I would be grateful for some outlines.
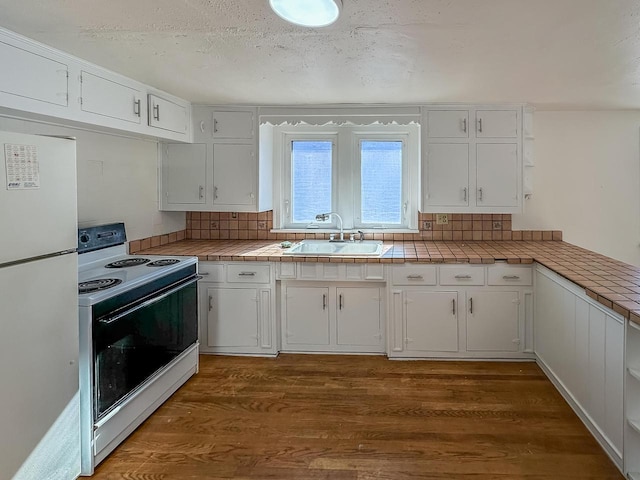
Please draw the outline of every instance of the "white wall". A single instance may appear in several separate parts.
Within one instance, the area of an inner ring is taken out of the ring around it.
[[[525,215],[513,215],[513,229],[563,230],[564,240],[640,267],[640,111],[537,111],[534,116],[535,153],[534,196],[525,202]]]
[[[24,133],[62,135],[77,137],[78,205],[78,219],[80,226],[87,226],[121,221],[125,222],[128,239],[133,240],[176,231],[186,228],[185,214],[181,212],[159,212],[157,193],[157,145],[155,141],[132,138],[10,118],[0,117],[0,130]]]

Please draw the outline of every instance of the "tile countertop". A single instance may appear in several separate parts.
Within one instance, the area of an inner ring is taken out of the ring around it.
[[[383,256],[374,258],[285,256],[278,240],[183,240],[136,252],[136,254],[177,255],[197,256],[200,261],[267,261],[351,263],[456,263],[489,264],[502,261],[512,264],[530,264],[536,261],[585,289],[587,295],[607,307],[640,324],[640,269],[605,256],[562,241],[528,241],[442,242],[421,241],[405,242],[384,242]]]

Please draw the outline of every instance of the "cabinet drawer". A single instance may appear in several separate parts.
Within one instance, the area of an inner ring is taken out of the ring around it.
[[[488,267],[488,285],[532,285],[532,267],[524,267],[500,265],[496,265],[494,266]]]
[[[393,284],[398,285],[436,285],[436,267],[428,265],[410,265],[394,266],[392,270],[392,276]]]
[[[485,267],[475,267],[467,265],[463,266],[454,266],[440,267],[440,285],[484,285],[485,281]]]
[[[222,264],[199,262],[198,267],[198,271],[200,275],[204,277],[202,280],[203,282],[220,283],[225,282],[224,273],[224,267]]]
[[[270,265],[256,265],[246,261],[246,264],[238,265],[227,265],[227,282],[232,283],[270,283]]]

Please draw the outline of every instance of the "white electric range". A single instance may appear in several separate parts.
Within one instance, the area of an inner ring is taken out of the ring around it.
[[[118,223],[78,230],[78,254],[79,274],[78,293],[80,332],[80,380],[82,463],[82,475],[91,475],[96,465],[102,460],[190,377],[198,371],[198,359],[197,266],[197,257],[127,255],[124,224]]]

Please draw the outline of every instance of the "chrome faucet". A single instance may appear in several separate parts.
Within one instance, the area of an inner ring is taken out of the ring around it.
[[[343,221],[340,215],[334,212],[327,212],[329,213],[324,213],[316,215],[316,221],[325,221],[329,219],[331,215],[335,216],[339,221],[339,229],[340,233],[339,235],[339,239],[331,238],[331,236],[329,241],[334,242],[344,242]]]

